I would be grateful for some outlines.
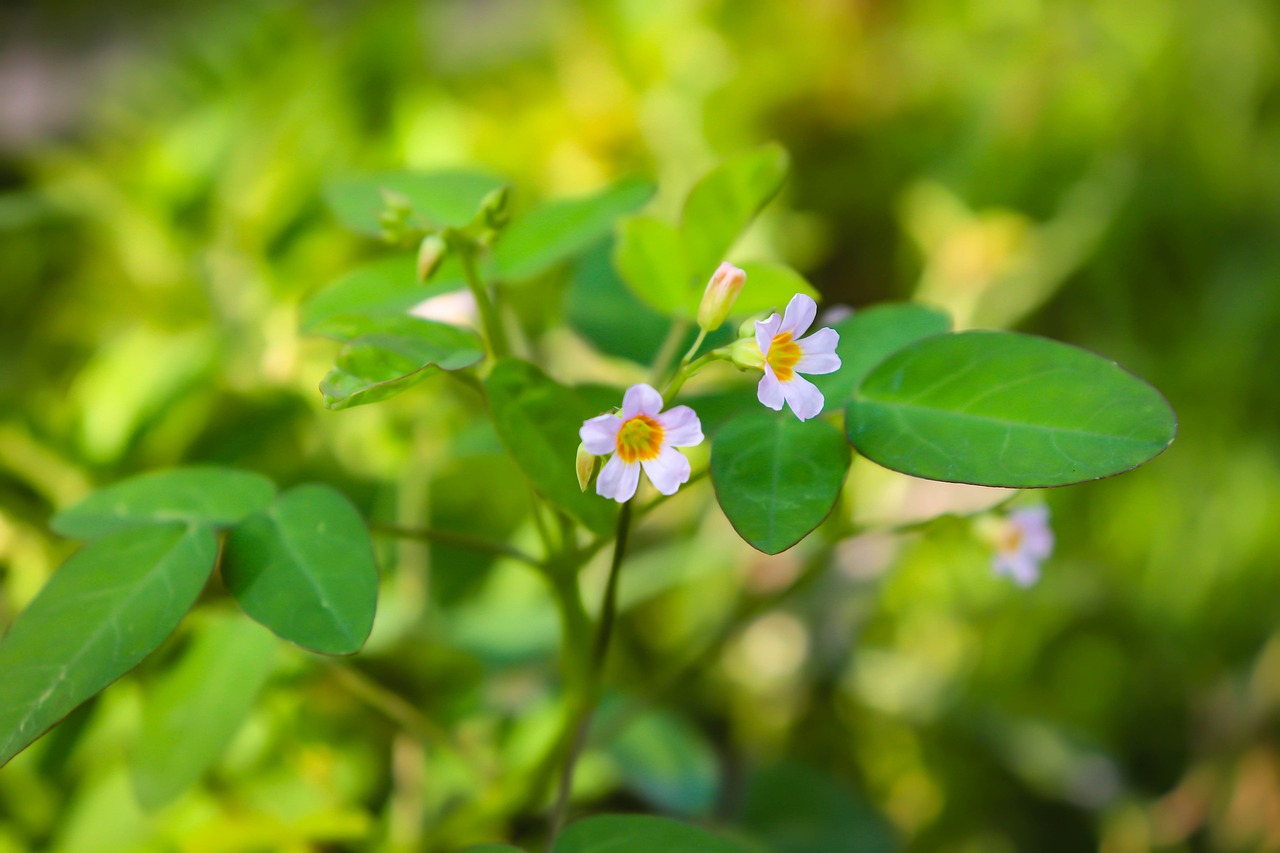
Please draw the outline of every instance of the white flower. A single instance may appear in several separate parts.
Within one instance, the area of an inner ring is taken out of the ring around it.
[[[605,414],[585,421],[580,430],[580,437],[587,452],[596,455],[614,454],[598,475],[596,490],[599,495],[623,503],[635,495],[642,466],[651,483],[664,495],[674,494],[690,477],[690,464],[687,457],[673,448],[696,446],[704,439],[697,413],[687,406],[677,406],[663,413],[663,397],[648,384],[636,384],[626,391],[619,415]]]
[[[1041,563],[1051,555],[1054,545],[1054,535],[1048,523],[1049,513],[1047,506],[1041,505],[1014,510],[1004,517],[989,524],[985,532],[994,549],[992,568],[996,574],[1007,576],[1021,586],[1029,586],[1035,583],[1039,576]]]
[[[834,353],[840,337],[834,329],[823,328],[806,338],[799,337],[808,330],[816,315],[816,302],[806,294],[796,294],[787,305],[783,318],[775,313],[765,320],[756,322],[755,341],[762,358],[764,375],[758,386],[758,398],[762,404],[779,412],[785,400],[799,420],[803,421],[821,414],[825,401],[823,395],[813,384],[798,374],[804,373],[814,375],[831,373],[839,369],[842,360]]]

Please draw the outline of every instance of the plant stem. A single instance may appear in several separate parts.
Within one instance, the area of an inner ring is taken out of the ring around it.
[[[476,301],[485,333],[486,341],[492,358],[500,358],[509,355],[510,348],[503,325],[487,289],[479,274],[476,264],[477,245],[463,236],[453,239],[453,246],[462,266],[464,278]]]
[[[668,371],[680,344],[689,328],[689,320],[682,318],[675,319],[654,360],[650,375],[650,384],[655,386],[661,383]]]
[[[413,528],[390,524],[373,522],[369,526],[372,533],[455,546],[511,558],[539,568],[544,567],[544,562],[512,546],[463,533],[435,528]]]
[[[561,774],[556,800],[549,822],[548,852],[564,824],[571,794],[574,771],[583,749],[598,700],[605,662],[617,613],[617,594],[620,572],[624,557],[631,519],[631,504],[624,503],[619,516],[613,557],[606,585],[600,619],[592,647],[584,688],[572,718],[572,735]]]

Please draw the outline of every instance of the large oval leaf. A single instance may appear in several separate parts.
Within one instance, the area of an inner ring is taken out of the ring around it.
[[[848,440],[869,459],[894,470],[928,479],[1018,488],[1057,486],[1113,475],[1131,469],[1156,456],[1173,440],[1177,429],[1174,413],[1158,391],[1114,363],[1075,347],[1030,335],[978,331],[926,338],[903,349],[876,367],[866,378],[846,409]]]
[[[140,662],[170,634],[199,595],[213,567],[217,552],[217,542],[210,529],[170,524],[124,530],[91,543],[71,557],[55,574],[0,642],[0,669],[5,681],[0,696],[0,766],[75,708]]]
[[[919,339],[949,332],[951,325],[950,318],[944,311],[915,303],[891,303],[863,309],[832,326],[841,336],[836,350],[841,359],[841,368],[834,373],[810,377],[825,396],[827,408],[834,409],[844,405],[864,378],[875,366],[898,350]]]
[[[219,526],[227,525],[267,506],[275,495],[275,485],[268,479],[255,473],[217,467],[188,467],[149,473],[122,481],[93,493],[80,502],[60,511],[51,520],[52,529],[65,537],[91,539],[126,528],[174,522]]]
[[[724,261],[733,244],[758,213],[779,192],[789,169],[789,155],[780,145],[772,143],[728,158],[695,184],[686,200],[682,221],[682,230],[692,277],[705,283],[720,262]]]
[[[569,826],[558,838],[553,849],[554,853],[660,853],[747,853],[746,849],[728,840],[691,825],[664,818],[642,815],[602,815],[581,820]]]
[[[583,493],[577,482],[574,465],[579,440],[579,430],[585,420],[621,403],[621,395],[604,400],[600,394],[572,390],[556,383],[532,364],[514,359],[499,362],[485,381],[495,428],[505,447],[541,494],[571,514],[593,531],[603,535],[613,530],[617,504],[590,491]]]
[[[325,485],[305,485],[281,494],[268,509],[246,519],[229,532],[224,551],[223,576],[228,588],[248,614],[281,637],[311,650],[328,654],[352,654],[360,649],[371,630],[376,606],[378,575],[368,531],[358,512],[342,494]]]
[[[505,281],[531,278],[580,253],[610,233],[616,220],[639,209],[649,201],[655,189],[651,182],[639,180],[627,180],[587,197],[556,200],[515,219],[504,231],[493,251],[492,270],[497,277]]]
[[[838,430],[822,420],[799,421],[789,414],[761,411],[733,419],[713,436],[710,468],[717,499],[734,528],[745,541],[766,554],[777,554],[798,543],[828,515],[840,493],[852,457]]]
[[[460,269],[451,259],[446,261],[425,286],[418,281],[416,258],[410,254],[399,254],[377,260],[348,272],[309,298],[302,306],[300,326],[305,332],[347,340],[342,334],[345,324],[330,325],[327,320],[351,315],[405,315],[415,306],[427,299],[465,288]]]
[[[342,223],[351,229],[374,236],[381,236],[383,230],[379,216],[387,208],[386,193],[393,193],[407,200],[413,212],[412,223],[431,228],[465,226],[473,220],[486,196],[503,185],[503,181],[489,174],[464,171],[445,171],[433,173],[389,172],[343,178],[332,181],[325,190],[325,198],[333,212]]]
[[[167,672],[146,694],[141,730],[132,764],[134,787],[141,804],[150,810],[166,804],[200,779],[226,748],[273,669],[277,640],[259,625],[237,614],[219,617],[200,628],[176,667]]]

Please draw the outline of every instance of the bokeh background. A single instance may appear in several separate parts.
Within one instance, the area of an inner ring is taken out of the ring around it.
[[[1180,437],[1166,454],[1130,475],[1047,493],[1059,544],[1038,585],[1025,591],[990,575],[988,556],[964,524],[940,525],[923,535],[851,541],[823,583],[750,623],[616,746],[597,750],[584,766],[585,802],[756,828],[786,851],[1280,851],[1280,147],[1280,7],[1265,0],[859,0],[706,0],[82,3],[9,4],[0,15],[0,627],[18,614],[73,547],[47,531],[48,515],[93,488],[133,473],[196,460],[239,465],[290,483],[314,478],[341,486],[373,516],[464,527],[486,514],[514,537],[527,536],[527,494],[477,490],[480,474],[511,480],[510,464],[464,441],[466,408],[433,399],[429,383],[387,405],[331,414],[315,389],[333,345],[298,338],[297,303],[378,247],[341,232],[320,201],[326,179],[364,169],[476,165],[511,178],[519,206],[642,173],[661,181],[658,209],[673,210],[691,182],[723,156],[774,139],[792,152],[793,178],[747,239],[797,266],[834,305],[917,298],[951,309],[961,326],[1009,327],[1048,335],[1111,357],[1162,389],[1181,418]],[[498,766],[516,767],[549,725],[556,623],[537,581],[517,568],[475,564],[446,548],[387,551],[378,631],[367,653],[337,666],[289,651],[210,778],[162,811],[142,811],[128,784],[129,759],[148,685],[167,670],[165,650],[0,772],[0,851],[438,849],[522,831],[518,817],[497,810],[446,824],[441,816],[487,789]],[[614,680],[623,685],[714,632],[740,594],[783,583],[798,558],[752,556],[711,516],[687,545],[651,541],[637,558]],[[861,470],[869,512],[907,517],[951,498]],[[421,746],[411,711],[448,729],[451,747]],[[561,330],[547,347],[575,364],[587,346]]]

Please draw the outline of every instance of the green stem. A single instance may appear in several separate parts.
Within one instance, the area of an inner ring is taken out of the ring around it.
[[[485,333],[486,340],[491,356],[498,359],[510,355],[510,348],[501,319],[498,315],[487,288],[480,277],[476,262],[477,245],[465,237],[455,237],[452,241],[452,246],[460,260],[465,281],[475,298]]]
[[[455,546],[511,558],[536,567],[542,567],[544,562],[512,546],[463,533],[435,528],[413,528],[390,524],[374,522],[369,525],[371,533]]]
[[[650,384],[655,386],[662,382],[668,371],[680,344],[689,328],[689,320],[678,317],[673,323],[654,360],[650,375]]]
[[[604,667],[617,613],[617,593],[621,567],[623,562],[631,520],[631,504],[625,502],[619,515],[613,558],[606,585],[601,614],[589,660],[585,686],[573,715],[571,729],[572,733],[561,775],[555,804],[550,815],[548,845],[549,852],[564,823],[570,799],[574,772],[586,742],[591,720],[598,702]]]

